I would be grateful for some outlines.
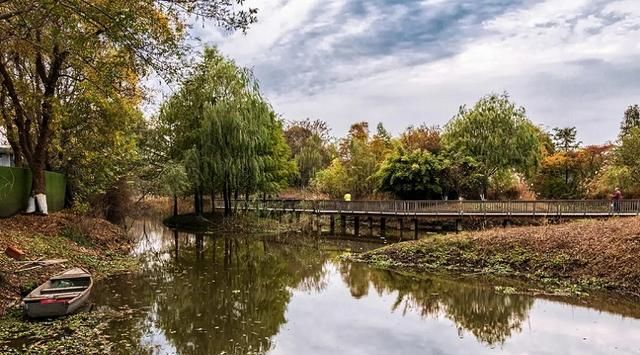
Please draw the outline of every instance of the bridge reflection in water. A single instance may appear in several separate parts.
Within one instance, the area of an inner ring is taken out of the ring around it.
[[[258,354],[281,355],[308,354],[404,354],[433,353],[458,355],[475,354],[565,353],[570,354],[631,354],[639,350],[640,336],[638,332],[640,307],[605,298],[602,303],[566,298],[561,301],[497,291],[493,286],[476,279],[461,279],[427,275],[415,277],[335,259],[338,250],[351,251],[365,250],[376,245],[333,238],[270,236],[196,235],[168,230],[157,222],[152,221],[145,226],[137,222],[132,231],[138,238],[137,250],[143,257],[143,268],[138,272],[98,281],[95,287],[94,300],[98,307],[129,311],[130,315],[110,325],[108,332],[116,344],[113,353],[188,354]]]

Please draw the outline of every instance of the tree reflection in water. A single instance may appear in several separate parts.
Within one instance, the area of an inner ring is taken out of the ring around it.
[[[392,311],[402,310],[404,315],[409,311],[417,311],[424,317],[436,317],[443,315],[455,323],[461,336],[464,330],[468,331],[480,341],[492,346],[502,344],[515,332],[520,332],[534,302],[533,298],[523,295],[511,295],[496,293],[493,288],[436,278],[416,278],[385,270],[373,269],[361,263],[340,263],[339,269],[343,280],[348,286],[353,297],[359,298],[368,294],[371,287],[380,295],[394,293],[398,293]]]
[[[152,353],[155,346],[180,354],[240,354],[263,353],[272,348],[271,340],[285,322],[285,312],[293,288],[310,292],[321,292],[326,285],[325,254],[311,245],[303,246],[284,243],[276,238],[215,238],[208,236],[171,233],[162,235],[170,241],[162,244],[168,252],[145,253],[145,266],[140,275],[124,276],[96,286],[94,293],[97,305],[108,304],[113,308],[127,307],[146,310],[129,319],[112,325],[114,339],[138,347],[135,351],[129,348],[121,352]]]
[[[322,293],[332,277],[341,277],[355,299],[366,297],[372,290],[381,295],[397,295],[391,311],[416,312],[425,317],[445,316],[456,323],[460,332],[469,331],[479,340],[489,345],[501,344],[515,332],[519,331],[534,300],[526,296],[496,294],[493,289],[434,278],[418,279],[387,271],[372,269],[364,265],[330,260],[344,245],[312,238],[275,236],[263,237],[218,237],[174,232],[156,224],[141,228],[139,251],[143,249],[144,267],[139,273],[116,278],[97,284],[94,293],[96,304],[116,309],[128,308],[133,310],[130,318],[112,323],[113,340],[122,342],[120,353],[239,354],[265,353],[274,347],[273,340],[286,322],[285,313],[292,296],[292,290],[310,293]],[[339,276],[333,272],[335,265]]]

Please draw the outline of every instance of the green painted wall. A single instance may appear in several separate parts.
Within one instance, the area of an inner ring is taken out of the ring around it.
[[[10,167],[0,167],[0,217],[8,217],[26,209],[27,201],[30,194],[31,186],[31,172],[29,169]],[[54,212],[63,209],[64,205],[66,182],[66,177],[62,174],[45,171],[47,203],[49,212]]]
[[[50,212],[61,211],[64,207],[66,187],[66,176],[62,174],[46,171],[45,174],[46,185],[47,207]],[[31,181],[30,177],[28,181]]]
[[[7,217],[27,208],[26,207],[27,197],[30,190],[30,183],[27,183],[31,178],[30,170],[26,169],[7,167],[0,167],[0,217]]]

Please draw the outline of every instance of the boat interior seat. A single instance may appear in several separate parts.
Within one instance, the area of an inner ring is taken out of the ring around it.
[[[41,289],[41,293],[59,293],[73,291],[78,291],[87,289],[88,286],[73,286],[71,287],[50,288]]]

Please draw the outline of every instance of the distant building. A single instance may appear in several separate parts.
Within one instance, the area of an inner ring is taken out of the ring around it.
[[[14,166],[15,163],[13,150],[10,146],[6,145],[0,145],[0,166]]]

